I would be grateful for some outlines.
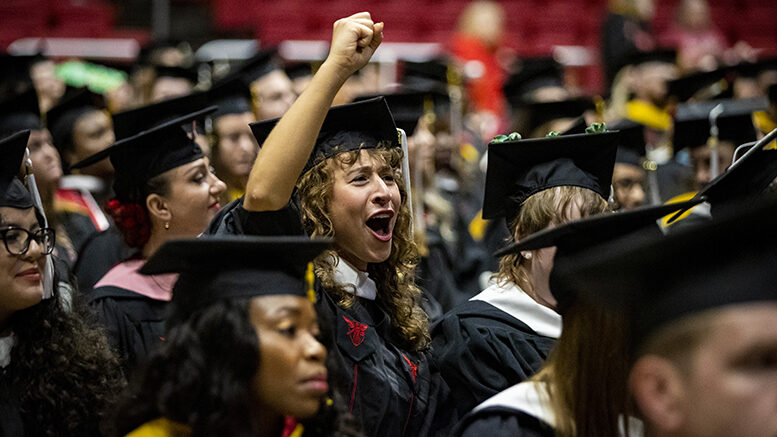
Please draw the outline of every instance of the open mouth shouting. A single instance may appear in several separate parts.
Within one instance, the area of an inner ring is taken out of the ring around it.
[[[379,211],[371,215],[366,222],[366,225],[374,237],[381,241],[386,242],[390,241],[392,238],[393,230],[395,223],[395,214],[393,210],[388,209]]]

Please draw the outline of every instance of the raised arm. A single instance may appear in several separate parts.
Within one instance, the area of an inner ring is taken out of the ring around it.
[[[348,77],[368,63],[372,55],[382,41],[383,23],[374,24],[368,12],[361,12],[335,22],[330,53],[308,86],[274,128],[260,149],[249,177],[243,207],[252,211],[265,211],[278,210],[288,203],[297,180],[309,158],[325,117],[335,96]]]

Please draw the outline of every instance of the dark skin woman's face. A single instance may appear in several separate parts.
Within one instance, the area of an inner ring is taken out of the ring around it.
[[[328,390],[326,368],[324,364],[326,357],[326,348],[316,339],[320,332],[317,317],[312,304],[307,298],[290,295],[273,295],[253,298],[250,303],[249,311],[251,322],[256,330],[260,346],[260,359],[259,370],[253,381],[254,391],[257,401],[258,414],[302,418],[306,418],[315,414]]]

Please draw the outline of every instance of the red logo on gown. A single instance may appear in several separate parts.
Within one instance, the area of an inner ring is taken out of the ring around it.
[[[402,355],[403,357],[409,365],[412,376],[414,381],[416,380],[418,366],[411,361],[403,354]]]
[[[347,318],[344,315],[343,318],[345,320],[349,327],[347,334],[350,338],[353,345],[357,347],[363,342],[365,338],[368,325],[361,323],[357,321],[352,321]]]

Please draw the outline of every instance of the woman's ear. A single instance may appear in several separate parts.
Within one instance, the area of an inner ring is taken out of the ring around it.
[[[149,195],[146,199],[146,206],[150,216],[164,222],[169,222],[172,218],[172,214],[164,198],[160,195],[155,193]]]

